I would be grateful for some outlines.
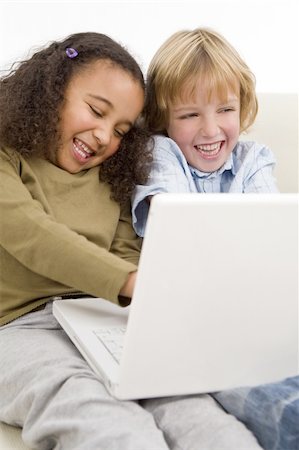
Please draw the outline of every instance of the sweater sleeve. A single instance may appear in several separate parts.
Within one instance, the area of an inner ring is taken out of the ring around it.
[[[17,165],[8,158],[3,157],[0,162],[0,172],[1,244],[6,251],[29,270],[42,276],[78,290],[98,297],[102,297],[117,302],[119,292],[129,273],[136,270],[135,264],[131,263],[132,258],[123,259],[124,251],[117,250],[113,252],[101,247],[90,241],[84,236],[72,230],[62,223],[58,223],[44,209],[39,201],[33,198],[20,178]],[[117,248],[121,248],[121,236],[116,237]]]
[[[137,236],[132,226],[131,205],[128,201],[126,204],[122,206],[121,211],[120,218],[113,243],[112,244],[111,251],[123,259],[132,263],[136,265],[138,264],[141,248],[142,243],[142,239]]]

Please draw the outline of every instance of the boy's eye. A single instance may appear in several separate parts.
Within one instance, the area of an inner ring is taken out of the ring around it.
[[[232,107],[227,107],[222,109],[221,108],[220,112],[228,112],[236,110]]]
[[[198,115],[200,114],[193,112],[195,113],[191,113],[185,114],[179,118],[183,119],[186,119],[196,117],[200,116]]]

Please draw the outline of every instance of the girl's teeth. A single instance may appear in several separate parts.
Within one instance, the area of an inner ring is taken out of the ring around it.
[[[93,154],[94,152],[87,147],[84,143],[76,139],[74,141],[76,151],[80,154],[81,157],[86,158],[87,158]]]
[[[89,156],[85,155],[87,154],[85,153],[77,147],[76,148],[77,153],[79,153],[81,157],[87,158]]]

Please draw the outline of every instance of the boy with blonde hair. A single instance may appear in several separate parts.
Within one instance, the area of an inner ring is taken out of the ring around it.
[[[198,192],[202,193],[217,192],[247,193],[252,192],[278,192],[276,182],[272,174],[275,162],[274,157],[270,149],[255,142],[241,142],[238,137],[253,124],[258,110],[258,105],[255,90],[255,77],[234,48],[219,34],[205,28],[191,31],[180,31],[171,36],[157,51],[150,64],[147,76],[147,94],[144,117],[145,125],[154,135],[154,145],[152,169],[147,184],[137,186],[133,198],[133,221],[136,232],[143,237],[149,206],[148,198],[161,192]]]
[[[255,90],[255,78],[247,65],[236,51],[220,34],[208,29],[199,28],[191,31],[180,31],[174,34],[158,49],[149,66],[147,80],[147,94],[144,117],[145,125],[154,135],[154,147],[152,169],[146,185],[137,186],[132,199],[134,228],[139,235],[143,237],[151,196],[162,192],[235,193],[278,192],[273,173],[275,159],[270,149],[255,142],[239,142],[239,135],[247,130],[253,123],[257,114],[258,106]],[[228,412],[240,420],[251,430],[265,450],[297,450],[299,446],[299,375],[279,382],[253,388],[247,387],[216,393],[212,395]],[[238,448],[244,448],[241,441]]]

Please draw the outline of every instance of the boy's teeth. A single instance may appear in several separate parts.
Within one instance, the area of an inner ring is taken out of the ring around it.
[[[214,144],[198,145],[197,147],[199,150],[208,152],[213,151],[218,151],[220,148],[221,143],[219,142]]]

